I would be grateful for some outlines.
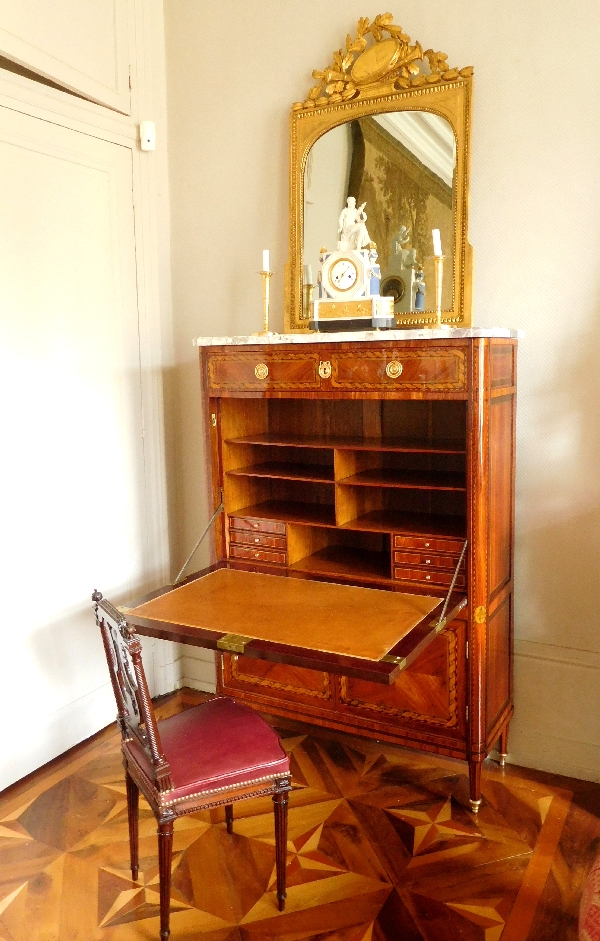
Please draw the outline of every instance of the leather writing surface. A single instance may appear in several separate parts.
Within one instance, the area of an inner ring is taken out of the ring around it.
[[[237,633],[255,639],[370,660],[379,660],[441,603],[438,597],[411,594],[282,577],[227,569],[220,569],[130,610],[128,614],[137,617],[212,630],[216,633]]]

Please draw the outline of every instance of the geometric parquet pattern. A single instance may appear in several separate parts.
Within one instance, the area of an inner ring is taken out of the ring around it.
[[[411,752],[371,741],[272,720],[290,757],[295,787],[290,798],[286,911],[280,914],[276,907],[272,799],[237,804],[233,836],[226,833],[222,809],[179,819],[175,826],[170,938],[176,941],[490,941],[526,941],[530,933],[569,810],[571,793],[506,773],[487,762],[483,778],[483,804],[477,817],[469,812],[466,765]],[[155,820],[143,800],[140,809],[140,873],[135,883],[130,874],[125,787],[117,734],[111,733],[47,777],[0,804],[0,940],[9,941],[135,941],[158,938],[158,874]]]

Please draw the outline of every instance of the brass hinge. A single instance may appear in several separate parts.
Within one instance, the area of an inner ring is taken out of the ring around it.
[[[246,646],[252,639],[252,638],[246,636],[230,633],[222,636],[217,642],[217,648],[229,652],[243,654]]]
[[[396,657],[386,654],[380,658],[380,662],[383,662],[397,665],[400,669],[404,669],[406,665],[406,658]]]
[[[469,719],[469,708],[470,707],[466,706],[466,720],[468,723]]]
[[[466,658],[468,661],[469,657],[469,643],[467,639],[466,644]]]

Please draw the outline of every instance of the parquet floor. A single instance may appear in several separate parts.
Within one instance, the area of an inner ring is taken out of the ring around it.
[[[235,834],[227,836],[221,810],[178,820],[175,831],[171,927],[173,941],[496,941],[575,941],[577,908],[583,880],[600,843],[600,786],[486,764],[483,779],[484,802],[478,818],[469,813],[466,768],[463,764],[279,720],[272,720],[290,756],[296,786],[290,799],[286,911],[279,915],[275,902],[274,846],[271,799],[236,805]],[[143,802],[140,812],[140,878],[133,883],[129,869],[125,789],[117,734],[113,727],[4,793],[0,800],[0,940],[8,941],[155,941],[158,937],[158,875],[154,818]],[[164,716],[202,697],[189,693],[169,699],[161,708]]]

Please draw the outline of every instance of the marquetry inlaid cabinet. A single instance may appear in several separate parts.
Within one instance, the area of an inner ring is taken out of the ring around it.
[[[229,653],[218,654],[218,689],[264,710],[469,761],[472,802],[480,798],[480,764],[498,740],[504,755],[512,706],[513,499],[516,373],[516,341],[510,331],[470,330],[368,334],[362,339],[334,342],[325,336],[268,338],[268,342],[199,340],[211,458],[214,508],[224,499],[224,512],[217,520],[216,555],[231,566],[280,576],[330,580],[370,587],[444,596],[456,575],[454,588],[467,596],[467,606],[389,686]]]

